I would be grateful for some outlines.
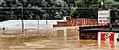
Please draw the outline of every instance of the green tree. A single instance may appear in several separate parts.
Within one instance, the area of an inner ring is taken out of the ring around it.
[[[73,12],[71,16],[74,18],[87,18],[85,17],[92,18],[97,18],[98,13],[96,13],[100,10],[104,10],[113,9],[119,9],[119,2],[115,2],[114,0],[76,0],[76,3],[77,7],[75,11]]]
[[[74,18],[87,18],[85,17],[89,18],[97,15],[96,12],[97,14],[98,6],[98,1],[94,0],[89,1],[91,0],[77,0],[76,3],[76,7],[71,16]]]

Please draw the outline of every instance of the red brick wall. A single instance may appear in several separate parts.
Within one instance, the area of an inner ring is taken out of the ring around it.
[[[84,18],[80,18],[78,19],[70,19],[65,22],[57,22],[57,25],[55,26],[74,26],[87,25],[98,25],[97,20],[98,19],[94,19]]]
[[[68,21],[71,21],[66,23],[69,23],[74,26],[85,25],[97,25],[97,19],[93,19],[85,18],[82,18],[78,19],[72,19]]]

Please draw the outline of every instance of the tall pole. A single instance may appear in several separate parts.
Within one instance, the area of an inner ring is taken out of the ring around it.
[[[22,7],[22,34],[24,34],[24,26],[23,15],[23,11],[24,7]]]
[[[111,12],[111,9],[109,9],[109,22],[110,20],[109,26],[110,24],[109,30],[112,30],[112,26],[111,19],[111,14],[110,16]]]
[[[38,34],[39,32],[39,15],[38,17]]]

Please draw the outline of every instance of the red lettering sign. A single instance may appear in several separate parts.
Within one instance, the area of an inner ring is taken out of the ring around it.
[[[98,32],[100,33],[100,37],[98,37],[99,39],[97,40],[100,40],[100,47],[102,47],[106,45],[108,45],[106,46],[110,45],[110,47],[115,47],[115,39],[114,41],[115,37],[114,39],[114,33],[112,32]],[[98,33],[98,35],[99,35],[99,34]]]

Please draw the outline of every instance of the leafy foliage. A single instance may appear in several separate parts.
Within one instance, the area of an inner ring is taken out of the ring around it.
[[[1,9],[0,7],[1,12],[0,10],[1,15],[0,13],[1,17],[0,16],[1,20],[5,20],[16,19],[23,19],[28,20],[28,19],[32,20],[37,19],[44,19],[42,20],[47,19],[51,20],[55,19],[53,20],[58,19],[62,19],[62,17],[67,15],[67,12],[68,8],[65,8],[68,6],[67,3],[63,2],[65,1],[59,0],[20,0],[16,1],[12,0],[14,1],[9,0],[11,1],[3,0],[0,4]]]
[[[17,0],[19,1],[15,0],[3,0],[0,4],[0,21],[4,20],[17,19],[24,19],[26,20],[31,19],[29,20],[40,19],[42,20],[47,19],[51,20],[58,19],[62,19],[62,17],[67,16],[71,16],[73,18],[97,18],[97,14],[98,10],[102,10],[115,9],[119,9],[119,2],[118,2],[111,0],[75,0],[75,3],[74,4],[70,4],[69,1],[70,0]],[[23,7],[23,11],[22,10]],[[23,12],[23,16],[22,15]]]
[[[117,2],[109,0],[77,0],[76,2],[77,8],[72,15],[72,17],[77,18],[97,18],[98,13],[96,13],[100,10],[104,10],[113,9],[118,9],[119,7],[119,2]],[[102,3],[103,1],[103,5]]]

